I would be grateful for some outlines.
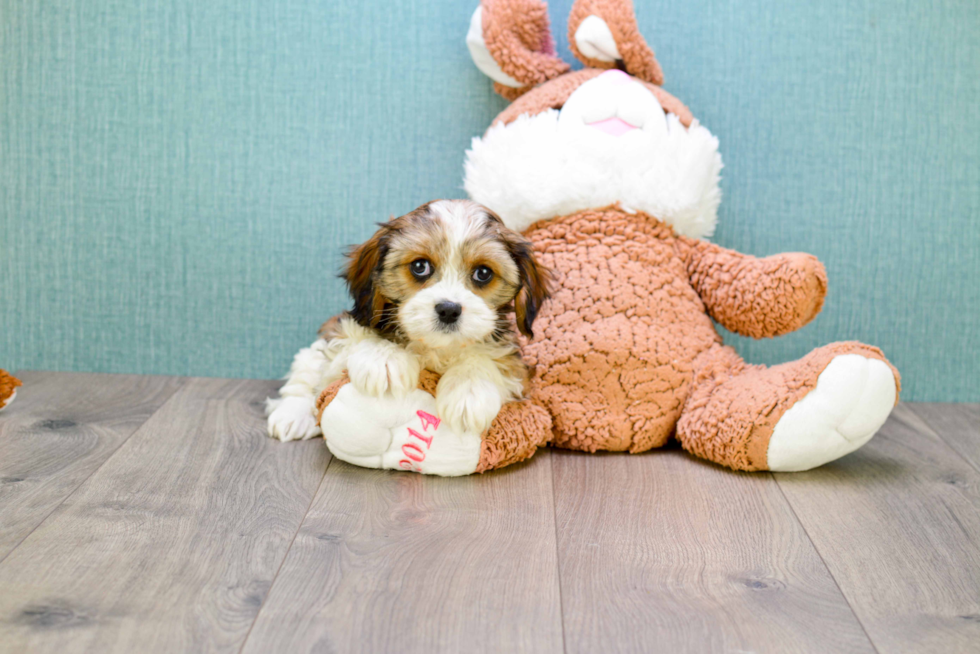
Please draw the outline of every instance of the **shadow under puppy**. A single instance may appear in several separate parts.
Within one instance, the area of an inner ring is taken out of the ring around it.
[[[528,371],[520,356],[514,325],[530,338],[534,319],[549,293],[550,273],[536,261],[529,241],[504,225],[496,214],[469,200],[436,200],[382,225],[366,243],[351,249],[343,275],[355,304],[351,311],[327,322],[321,330],[321,338],[297,354],[279,398],[267,400],[268,435],[283,440],[307,439],[321,434],[315,415],[315,400],[320,392],[347,372],[353,386],[364,395],[403,397],[417,388],[422,368],[442,375],[435,392],[438,414],[454,431],[480,434],[488,428],[504,403],[522,398]]]

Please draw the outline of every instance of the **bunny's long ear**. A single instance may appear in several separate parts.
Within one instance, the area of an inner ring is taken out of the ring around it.
[[[474,62],[480,70],[494,81],[495,91],[512,101],[534,86],[558,76],[570,69],[569,65],[557,56],[550,29],[546,3],[539,0],[483,0],[472,17],[466,41]]]
[[[571,11],[568,23],[570,47],[576,57],[589,67],[600,68],[622,67],[630,74],[659,86],[663,84],[663,73],[653,51],[647,44],[638,29],[632,0],[576,0]]]

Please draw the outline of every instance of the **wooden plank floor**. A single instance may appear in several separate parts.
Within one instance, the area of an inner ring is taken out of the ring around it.
[[[486,475],[453,480],[362,469],[331,459],[321,440],[282,444],[265,438],[261,402],[276,389],[276,382],[20,372],[26,383],[15,403],[0,416],[0,652],[535,652],[980,652],[980,405],[902,404],[865,449],[818,470],[797,474],[734,473],[694,459],[677,448],[636,455],[596,455],[544,450],[524,464]]]

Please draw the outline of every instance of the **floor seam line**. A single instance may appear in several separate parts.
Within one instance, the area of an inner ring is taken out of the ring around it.
[[[834,582],[835,586],[868,640],[874,651],[880,653],[878,648],[850,600],[844,592],[822,553],[816,545],[796,511],[792,503],[788,498],[783,490],[779,481],[772,471],[768,471],[769,476],[773,480],[795,519],[816,553],[828,574]]]
[[[559,595],[559,605],[561,629],[562,641],[562,652],[567,654],[567,640],[565,630],[565,622],[562,579],[561,568],[561,557],[559,544],[557,506],[557,497],[555,475],[555,460],[556,456],[554,450],[549,450],[552,495],[556,558],[556,567]]]
[[[938,438],[943,445],[951,451],[969,467],[980,473],[980,465],[975,464],[967,457],[962,454],[951,442],[946,439],[940,431],[936,429],[926,417],[914,410],[914,405],[918,403],[910,402],[907,403],[903,402],[902,404],[908,407],[909,411],[925,424],[928,429]]]
[[[243,652],[246,645],[271,593],[298,535],[306,521],[306,520],[329,470],[336,458],[331,455],[318,484],[312,495],[307,508],[299,522],[296,530],[293,535],[280,563],[269,585],[269,589],[262,601],[238,651]]]
[[[119,444],[113,451],[66,495],[12,548],[0,558],[0,566],[13,553],[70,498],[119,452],[131,438],[141,431],[149,421],[169,403],[178,392],[184,388],[190,378],[184,378],[183,382],[176,387],[159,407],[155,410],[127,436]]]

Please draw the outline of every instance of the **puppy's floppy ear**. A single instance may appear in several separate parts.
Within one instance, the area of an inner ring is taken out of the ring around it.
[[[508,239],[508,247],[519,271],[522,285],[514,302],[515,306],[516,320],[519,331],[529,338],[533,338],[532,325],[544,301],[550,297],[551,281],[551,274],[549,269],[540,264],[534,255],[531,243],[526,239],[515,232],[511,232],[512,237]]]
[[[351,314],[356,321],[363,326],[372,328],[377,326],[382,317],[385,299],[378,291],[375,276],[382,264],[387,250],[387,239],[390,228],[382,223],[382,228],[363,244],[351,248],[348,253],[348,261],[341,275],[346,282],[354,304]]]

